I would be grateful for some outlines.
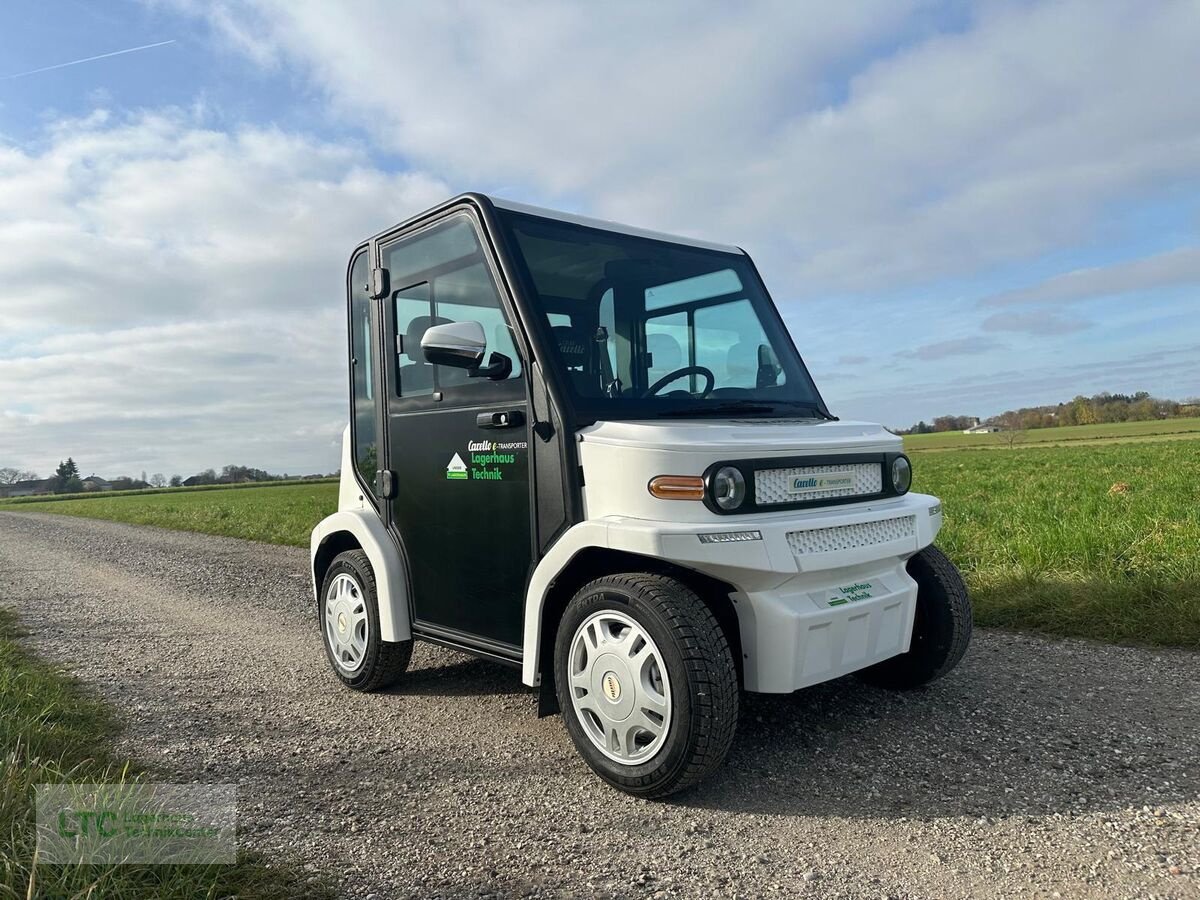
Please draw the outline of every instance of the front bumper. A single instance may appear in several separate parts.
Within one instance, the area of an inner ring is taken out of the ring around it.
[[[784,693],[844,675],[908,650],[916,604],[916,583],[905,573],[905,560],[933,541],[942,523],[938,499],[914,493],[903,497],[824,510],[768,514],[751,517],[729,516],[705,525],[608,518],[608,546],[676,562],[725,580],[737,589],[731,596],[739,619],[745,688],[750,691]],[[700,535],[754,532],[758,538],[726,543],[703,543]]]

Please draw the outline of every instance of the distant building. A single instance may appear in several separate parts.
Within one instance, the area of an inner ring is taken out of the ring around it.
[[[85,491],[111,491],[113,488],[112,483],[93,474],[81,480]]]
[[[0,498],[16,497],[51,494],[53,490],[54,479],[38,479],[19,481],[12,484],[0,485]]]
[[[1000,426],[988,423],[983,423],[977,418],[974,426],[963,430],[964,434],[994,433],[1002,430]]]

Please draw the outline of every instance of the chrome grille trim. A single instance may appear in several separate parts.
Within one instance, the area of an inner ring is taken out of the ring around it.
[[[767,506],[854,496],[879,495],[883,490],[883,475],[881,462],[860,462],[855,463],[789,467],[757,470],[754,474],[755,503],[760,506]],[[788,488],[794,478],[809,475],[832,474],[846,472],[854,474],[854,486],[850,488],[793,493]]]

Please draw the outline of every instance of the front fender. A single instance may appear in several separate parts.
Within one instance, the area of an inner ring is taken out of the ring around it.
[[[399,550],[372,508],[340,511],[323,519],[313,530],[310,545],[310,575],[313,581],[314,599],[319,601],[320,586],[316,581],[316,562],[321,546],[338,534],[349,534],[366,554],[374,572],[377,584],[379,621],[382,639],[389,642],[399,642],[411,639],[409,595],[405,568]]]

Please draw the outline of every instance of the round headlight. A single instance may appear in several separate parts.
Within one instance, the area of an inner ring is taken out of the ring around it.
[[[744,478],[740,470],[732,466],[723,466],[713,474],[711,482],[712,499],[722,510],[731,511],[737,509],[745,499],[746,493],[746,487]]]
[[[909,490],[912,480],[912,469],[909,460],[903,456],[898,456],[893,461],[891,469],[891,478],[892,484],[897,493],[903,494]]]

